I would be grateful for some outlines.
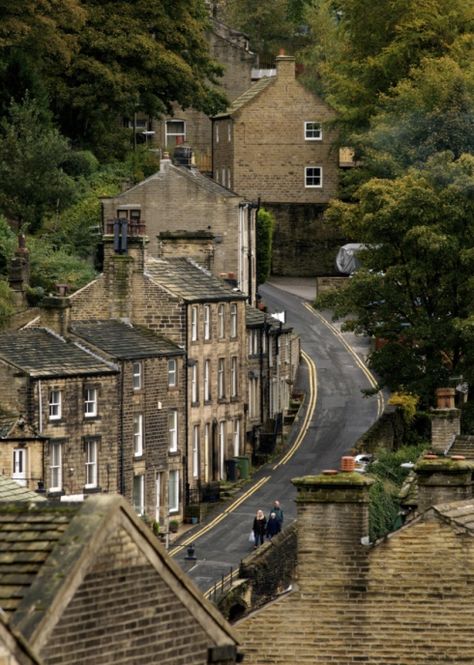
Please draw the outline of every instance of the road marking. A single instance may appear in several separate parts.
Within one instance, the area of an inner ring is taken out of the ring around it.
[[[322,315],[309,304],[311,303],[305,303],[303,306],[321,321],[336,336],[346,349],[353,357],[356,363],[368,380],[372,388],[377,388],[378,384],[374,376],[353,348],[347,341],[339,330],[334,326]],[[384,397],[382,392],[380,389],[377,393],[377,419],[381,416],[384,410]]]
[[[205,525],[204,525],[202,529],[186,539],[179,545],[169,551],[170,556],[174,556],[185,548],[189,544],[193,543],[218,524],[230,514],[248,498],[265,484],[270,478],[270,476],[265,476],[228,506],[224,511],[215,517],[212,521]]]
[[[302,351],[301,354],[308,367],[310,380],[309,383],[309,401],[308,406],[304,420],[299,432],[293,445],[278,463],[273,466],[272,470],[276,469],[280,466],[288,462],[300,446],[306,433],[315,409],[317,400],[317,372],[315,363],[308,354]]]

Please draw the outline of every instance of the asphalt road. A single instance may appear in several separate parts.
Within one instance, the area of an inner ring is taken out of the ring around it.
[[[338,467],[340,459],[375,420],[381,408],[381,397],[363,397],[362,390],[370,387],[370,376],[361,364],[360,358],[364,358],[367,352],[366,342],[348,334],[343,335],[304,305],[312,296],[311,286],[307,282],[287,280],[262,286],[260,291],[270,311],[286,311],[286,321],[300,333],[303,353],[312,359],[316,367],[317,388],[315,408],[301,414],[291,433],[287,450],[296,444],[297,448],[287,461],[267,464],[254,475],[251,482],[227,508],[230,512],[211,515],[207,522],[198,526],[181,539],[182,546],[171,548],[170,552],[204,593],[237,565],[252,549],[248,537],[256,510],[261,507],[267,515],[275,498],[280,500],[285,513],[284,527],[296,517],[295,491],[290,479],[319,472],[324,469]],[[307,389],[314,376],[311,361],[301,363],[297,386]],[[185,546],[190,540],[194,542],[196,561],[186,560],[187,550]],[[304,435],[300,434],[301,425],[307,423]],[[306,398],[305,407],[310,406],[310,400]]]

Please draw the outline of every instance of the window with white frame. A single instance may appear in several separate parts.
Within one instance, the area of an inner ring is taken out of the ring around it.
[[[145,511],[145,479],[143,474],[139,474],[133,476],[133,504],[134,508],[138,515],[143,515]]]
[[[215,128],[215,142],[218,143],[219,143],[219,125],[216,121]]]
[[[322,127],[320,122],[312,121],[305,121],[304,124],[305,140],[314,141],[318,140],[322,140]]]
[[[231,397],[233,398],[237,397],[238,391],[238,358],[235,356],[231,358]]]
[[[177,364],[176,359],[172,358],[168,360],[168,387],[176,387],[177,383]]]
[[[222,399],[225,398],[225,358],[219,358],[218,361],[218,399]]]
[[[231,142],[232,138],[232,122],[230,119],[227,124],[227,136],[228,142]]]
[[[57,389],[53,389],[49,391],[49,420],[57,420],[61,419],[62,405],[62,398],[61,391]]]
[[[221,173],[221,184],[224,186],[226,186],[226,169],[223,167],[222,166]]]
[[[318,166],[309,166],[305,168],[305,188],[322,188],[323,182],[323,172],[322,167]]]
[[[211,435],[211,427],[210,423],[206,423],[204,427],[204,453],[203,451],[204,482],[209,482],[209,454]]]
[[[227,188],[230,189],[231,189],[231,172],[230,168],[227,168]]]
[[[198,339],[198,306],[194,305],[196,306],[192,306],[191,311],[191,341],[197,341]]]
[[[231,338],[236,338],[237,336],[237,304],[233,303],[230,306],[230,334]]]
[[[98,442],[94,439],[86,439],[85,444],[85,488],[95,488],[98,484],[97,480],[98,478]]]
[[[199,399],[198,378],[198,365],[197,361],[191,366],[191,401],[193,404],[197,403]]]
[[[258,416],[259,396],[259,380],[255,377],[251,377],[249,380],[249,418],[255,418]]]
[[[134,456],[143,456],[143,416],[140,414],[135,414],[133,418],[134,445]]]
[[[168,507],[170,513],[175,513],[179,511],[179,470],[169,470],[168,489]]]
[[[175,146],[185,142],[186,138],[186,128],[185,121],[175,119],[166,121],[165,132],[166,132],[165,139],[165,144],[167,148],[174,148]]]
[[[256,355],[258,352],[258,330],[253,329],[249,331],[249,355]]]
[[[225,335],[225,306],[224,304],[220,304],[218,308],[218,338],[223,339]]]
[[[220,478],[223,479],[225,478],[225,455],[226,451],[225,449],[226,427],[226,421],[220,421],[219,424],[219,431],[218,429],[219,434],[218,439],[219,437],[219,462]]]
[[[12,478],[20,485],[25,486],[27,481],[26,471],[27,465],[27,448],[13,448],[12,471]]]
[[[262,353],[266,353],[267,343],[267,335],[265,331],[263,330],[262,329],[261,335],[261,339]]]
[[[210,389],[211,365],[210,359],[206,359],[204,365],[204,399],[207,403],[211,398]]]
[[[193,428],[192,456],[192,463],[193,477],[198,479],[199,473],[199,425],[194,425]]]
[[[155,478],[155,520],[159,525],[161,522],[161,513],[162,495],[161,497],[163,482],[163,472],[157,472]]]
[[[178,413],[176,409],[171,409],[168,414],[168,434],[169,452],[176,452],[178,449]]]
[[[84,417],[93,417],[97,416],[97,388],[86,388],[84,392]]]
[[[210,340],[211,336],[211,309],[210,305],[205,304],[207,305],[204,305],[204,339],[206,340]]]
[[[268,355],[269,367],[273,367],[273,338],[271,337],[269,337],[268,342]]]
[[[240,452],[240,419],[236,418],[233,423],[233,442],[234,456],[238,456]]]
[[[290,337],[287,333],[287,335],[285,335],[285,364],[290,364],[290,356],[291,352],[290,345]]]
[[[62,444],[58,441],[50,441],[49,446],[49,491],[62,491]]]
[[[136,390],[140,390],[142,387],[142,363],[140,362],[134,362],[133,365],[133,389]]]

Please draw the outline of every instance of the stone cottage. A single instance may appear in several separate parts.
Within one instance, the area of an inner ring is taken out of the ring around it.
[[[331,470],[318,475],[293,480],[297,490],[297,571],[295,583],[290,591],[237,624],[247,663],[253,665],[293,663],[313,665],[335,662],[346,665],[364,662],[370,665],[429,665],[445,663],[474,662],[474,638],[471,619],[474,608],[474,508],[472,498],[473,465],[461,460],[436,458],[420,461],[417,471],[423,475],[424,510],[408,524],[375,543],[370,543],[368,536],[368,515],[370,478],[358,473]],[[453,477],[463,480],[453,484]]]
[[[2,473],[31,489],[43,487],[49,495],[82,495],[102,491],[117,491],[118,439],[117,367],[45,328],[33,327],[13,332],[5,332],[0,335],[0,403],[13,417],[12,427],[0,438],[0,466]]]
[[[337,136],[332,126],[336,114],[322,99],[307,90],[296,77],[295,58],[285,55],[276,57],[276,76],[262,78],[231,103],[228,110],[213,117],[213,174],[215,181],[252,200],[260,199],[263,206],[275,214],[277,222],[273,247],[273,273],[278,274],[311,275],[334,271],[334,260],[342,235],[321,225],[321,215],[330,200],[337,193],[339,176],[339,151],[336,145]]]
[[[160,170],[145,180],[116,196],[102,198],[103,215],[106,225],[113,226],[113,219],[125,219],[131,224],[145,224],[149,240],[148,251],[149,255],[161,258],[176,256],[186,256],[192,258],[216,275],[228,279],[249,298],[249,303],[256,304],[256,234],[255,230],[256,204],[237,195],[228,188],[217,183],[202,174],[189,163],[185,166],[176,165],[165,155],[160,162]]]
[[[0,505],[0,605],[8,617],[8,630],[22,638],[41,659],[43,665],[152,665],[209,664],[230,665],[241,660],[235,633],[214,607],[205,599],[168,555],[150,531],[120,496],[97,495],[82,503],[68,504],[48,503]],[[29,664],[39,662],[22,656],[12,663]]]

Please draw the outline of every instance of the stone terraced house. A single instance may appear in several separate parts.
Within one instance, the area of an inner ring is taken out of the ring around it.
[[[212,604],[203,597],[125,501],[119,496],[96,495],[81,503],[32,503],[0,504],[0,606],[3,610],[0,622],[0,663],[7,665],[82,665],[205,665],[209,663],[228,665],[241,661],[237,640],[232,629]]]
[[[250,304],[256,304],[256,246],[255,227],[256,205],[202,174],[191,165],[181,166],[173,164],[165,155],[160,161],[160,170],[140,183],[113,197],[102,197],[103,216],[106,226],[113,228],[114,219],[125,219],[130,224],[145,225],[149,243],[146,249],[149,255],[160,258],[187,256],[195,260],[216,275],[226,279],[248,296]]]
[[[36,327],[13,332],[5,332],[0,334],[0,403],[13,417],[12,426],[0,439],[0,468],[2,473],[34,490],[40,485],[50,495],[82,495],[102,491],[117,492],[118,450],[118,436],[117,367],[46,328]]]

